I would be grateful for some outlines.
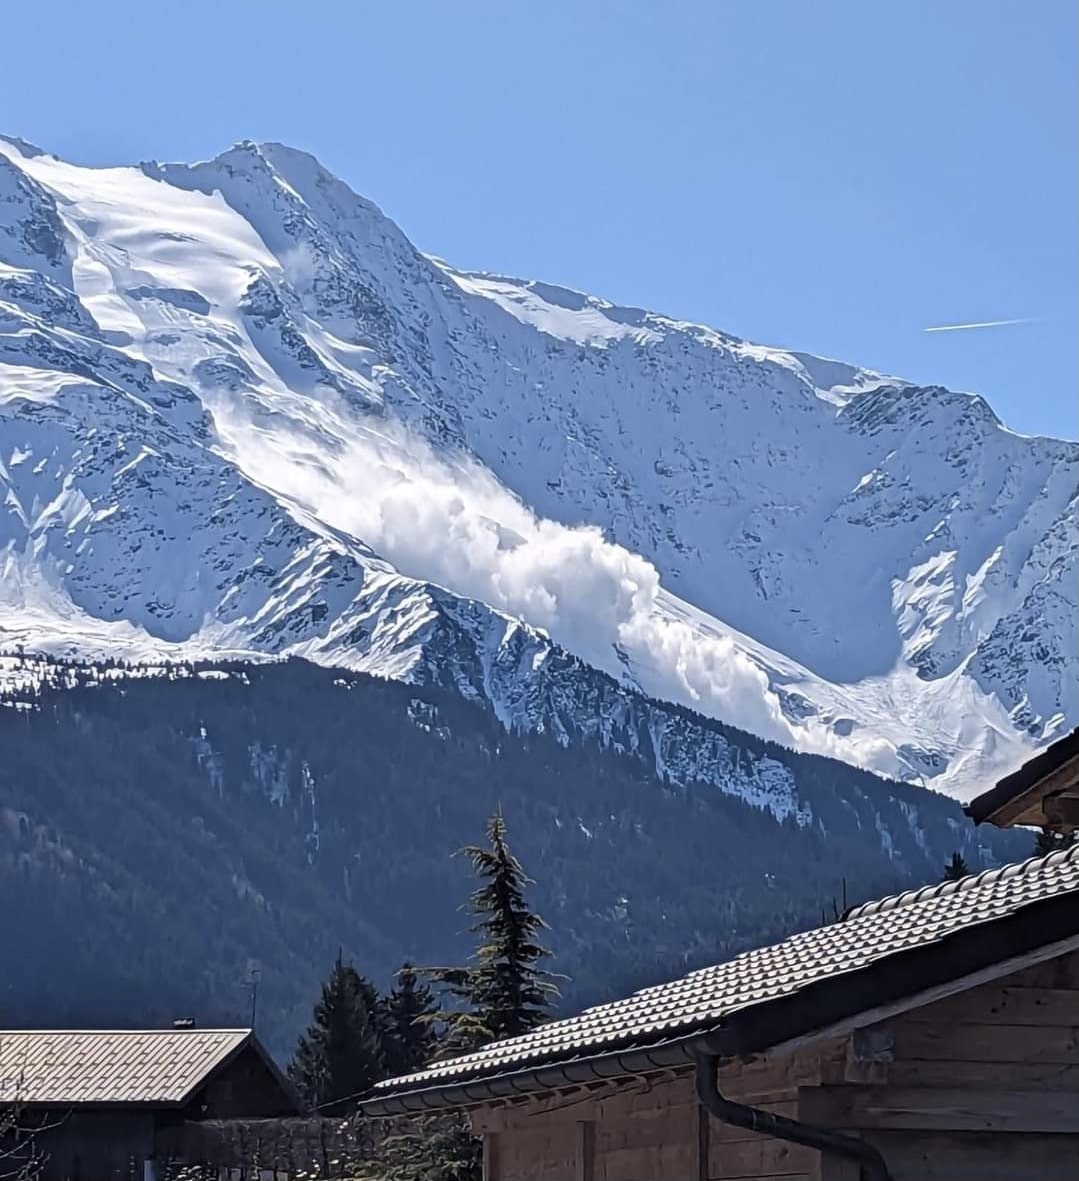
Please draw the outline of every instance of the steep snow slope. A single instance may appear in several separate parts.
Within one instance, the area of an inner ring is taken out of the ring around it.
[[[0,645],[156,659],[164,655],[295,653],[335,665],[449,685],[487,700],[510,726],[562,725],[615,739],[613,685],[597,720],[589,664],[621,681],[633,709],[654,710],[631,691],[679,703],[791,745],[966,794],[1076,718],[1076,446],[1008,432],[980,398],[888,379],[850,365],[748,344],[716,331],[540,283],[466,272],[420,254],[388,219],[304,154],[276,145],[241,144],[210,163],[87,170],[0,140]]]

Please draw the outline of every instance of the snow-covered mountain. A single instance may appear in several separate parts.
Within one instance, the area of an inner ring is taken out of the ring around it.
[[[1075,443],[1012,433],[979,397],[913,385],[846,364],[746,343],[720,332],[545,284],[459,270],[418,251],[389,219],[303,153],[275,144],[240,144],[209,163],[94,169],[67,164],[16,139],[0,142],[0,649],[137,660],[294,654],[335,666],[450,687],[489,704],[506,724],[641,746],[670,778],[693,775],[730,786],[730,763],[671,702],[790,745],[967,796],[1078,718]]]

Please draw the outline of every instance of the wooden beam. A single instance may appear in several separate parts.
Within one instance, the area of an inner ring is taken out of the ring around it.
[[[701,1103],[696,1104],[696,1124],[695,1167],[693,1175],[693,1181],[709,1181],[710,1172],[709,1163],[711,1116]]]
[[[1072,788],[1079,782],[1079,758],[1072,758],[1057,768],[1051,773],[999,807],[985,819],[989,822],[1001,827],[1006,827],[1019,823],[1040,823],[1031,817],[1041,816],[1045,796]]]
[[[908,1014],[904,1020],[917,1023],[966,1024],[987,1024],[1068,1026],[1079,1025],[1079,989],[1014,986],[1007,984],[998,987],[989,986],[941,1001]]]
[[[1043,811],[1047,827],[1057,831],[1071,831],[1079,827],[1079,797],[1068,794],[1049,794],[1043,800]]]
[[[993,1135],[982,1132],[912,1134],[908,1131],[874,1133],[873,1141],[888,1163],[896,1181],[1075,1181],[1079,1154],[1079,1137],[1026,1134]]]
[[[606,1104],[613,1100],[620,1102],[634,1095],[648,1095],[657,1085],[652,1077],[630,1079],[622,1077],[555,1091],[537,1092],[473,1107],[468,1110],[474,1132],[480,1134],[486,1131],[507,1131],[540,1120],[545,1123],[559,1121],[571,1124],[583,1119],[599,1119]],[[686,1067],[680,1079],[674,1076],[658,1085],[665,1087],[683,1085],[687,1098],[692,1094],[691,1067]]]
[[[944,1059],[932,1060],[904,1060],[900,1059],[881,1068],[873,1066],[868,1072],[860,1069],[860,1064],[852,1064],[847,1073],[847,1083],[867,1086],[886,1085],[901,1088],[984,1088],[996,1078],[1010,1089],[1034,1092],[1070,1090],[1074,1094],[1079,1094],[1079,1064],[1027,1063],[1002,1063],[968,1062]]]
[[[486,1132],[483,1137],[482,1172],[482,1181],[499,1181],[498,1152],[497,1132]]]
[[[803,1088],[799,1095],[802,1118],[817,1125],[850,1129],[917,1130],[935,1132],[985,1132],[1079,1134],[1079,1097],[1073,1092],[1041,1092],[967,1088],[918,1088],[847,1086]]]
[[[595,1153],[595,1123],[591,1120],[579,1120],[576,1125],[575,1181],[593,1181],[594,1177]]]
[[[992,1064],[1007,1063],[1079,1064],[1079,1026],[1031,1026],[998,1024],[970,1025],[956,1024],[949,1026],[904,1022],[895,1026],[896,1058],[925,1060],[942,1059]],[[987,1069],[987,1082],[993,1077]]]
[[[899,1001],[867,1010],[826,1027],[789,1040],[770,1048],[763,1057],[772,1058],[788,1054],[827,1038],[846,1035],[866,1026],[877,1023],[1045,962],[1079,950],[1079,933],[1067,938],[1000,962],[966,976],[916,993]]]

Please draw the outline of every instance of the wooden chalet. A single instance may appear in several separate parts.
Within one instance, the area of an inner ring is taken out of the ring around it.
[[[0,1031],[0,1106],[17,1111],[19,1125],[32,1133],[32,1150],[44,1161],[41,1181],[155,1181],[165,1163],[183,1161],[186,1130],[210,1120],[289,1116],[298,1114],[299,1105],[290,1085],[250,1030],[180,1028],[161,1030],[79,1031]]]
[[[1079,847],[862,905],[831,924],[463,1056],[379,1085],[362,1106],[373,1116],[464,1109],[484,1141],[485,1181],[1070,1181],[1079,1177],[1079,852]]]

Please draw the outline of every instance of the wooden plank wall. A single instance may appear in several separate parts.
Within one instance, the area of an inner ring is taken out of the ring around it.
[[[797,1119],[800,1088],[816,1089],[841,1079],[844,1062],[844,1044],[838,1040],[809,1048],[794,1055],[727,1064],[721,1068],[719,1081],[722,1092],[729,1098]],[[810,1149],[727,1125],[712,1120],[710,1124],[710,1145],[707,1177],[713,1181],[816,1181],[819,1154]]]
[[[1072,954],[924,1007],[846,1038],[846,1059],[841,1082],[799,1091],[800,1119],[863,1133],[880,1148],[897,1181],[1071,1181],[1079,1179],[1079,954]]]
[[[700,1116],[689,1077],[662,1077],[625,1081],[621,1086],[550,1096],[519,1106],[491,1110],[473,1117],[473,1127],[485,1134],[489,1181],[632,1181],[668,1177],[697,1181],[702,1175],[697,1163]]]
[[[1079,952],[790,1055],[728,1064],[721,1069],[721,1087],[728,1096],[781,1114],[863,1135],[878,1146],[899,1181],[1079,1181]],[[707,1120],[695,1098],[692,1077],[684,1073],[621,1081],[595,1089],[543,1096],[473,1113],[474,1128],[486,1134],[486,1181],[859,1181],[858,1169],[851,1162]]]
[[[522,1104],[473,1114],[474,1129],[485,1134],[488,1181],[748,1181],[816,1181],[815,1152],[710,1120],[696,1100],[692,1076],[684,1073],[635,1080],[597,1091],[544,1097]],[[720,1082],[730,1096],[782,1114],[797,1115],[799,1085],[816,1086],[842,1078],[844,1046],[838,1042],[777,1061],[762,1060],[724,1067]]]

